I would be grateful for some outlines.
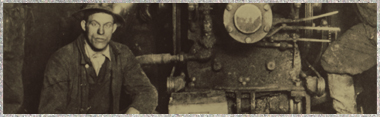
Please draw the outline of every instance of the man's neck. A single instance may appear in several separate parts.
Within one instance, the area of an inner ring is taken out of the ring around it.
[[[111,60],[110,56],[109,43],[104,49],[100,49],[94,50],[89,43],[88,44],[86,39],[85,41],[85,46],[84,44],[86,55],[89,57],[93,56],[92,55],[96,53],[100,53],[103,54],[103,55]]]

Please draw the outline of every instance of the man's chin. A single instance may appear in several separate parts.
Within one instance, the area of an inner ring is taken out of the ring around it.
[[[101,45],[97,46],[96,45],[93,47],[91,48],[95,51],[100,51],[105,50],[108,45],[109,44],[105,45]]]

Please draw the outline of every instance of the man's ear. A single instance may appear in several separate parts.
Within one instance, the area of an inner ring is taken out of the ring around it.
[[[84,20],[81,21],[81,26],[84,32],[85,30],[86,32],[86,21]]]
[[[118,26],[117,24],[113,24],[113,32],[112,32],[113,34],[116,30]]]

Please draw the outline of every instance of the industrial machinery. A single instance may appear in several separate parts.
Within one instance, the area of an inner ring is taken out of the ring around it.
[[[173,62],[177,63],[167,81],[167,90],[171,95],[169,103],[169,114],[246,114],[301,113],[310,113],[311,107],[311,96],[322,96],[325,92],[325,81],[323,76],[315,69],[324,50],[330,42],[337,38],[340,28],[330,27],[328,17],[337,14],[338,11],[327,12],[323,10],[323,3],[299,3],[283,4],[249,3],[210,4],[192,3],[186,4],[172,4],[173,54],[161,54],[143,55],[137,57],[141,64],[164,63]],[[187,49],[183,44],[191,44]]]

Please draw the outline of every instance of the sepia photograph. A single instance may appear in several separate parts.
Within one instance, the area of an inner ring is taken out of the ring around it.
[[[377,114],[377,3],[3,3],[3,114],[10,114]]]

